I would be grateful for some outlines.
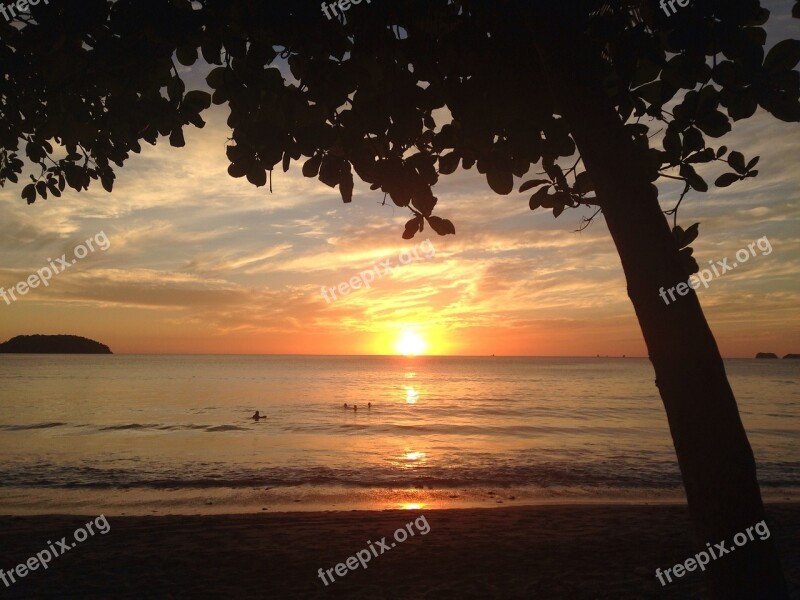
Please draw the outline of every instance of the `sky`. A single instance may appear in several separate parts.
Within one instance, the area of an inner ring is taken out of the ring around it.
[[[567,210],[557,219],[544,210],[529,211],[527,194],[495,195],[475,168],[441,178],[433,193],[440,199],[435,214],[453,220],[458,234],[441,237],[427,229],[409,242],[399,236],[410,214],[357,180],[352,204],[343,204],[338,191],[300,174],[300,162],[272,174],[273,193],[226,174],[227,106],[204,112],[205,129],[186,128],[186,148],[171,148],[165,138],[132,157],[118,173],[112,195],[96,184],[80,194],[69,188],[62,196],[26,205],[13,183],[0,192],[0,287],[11,288],[64,254],[73,259],[75,248],[91,239],[95,248],[48,282],[7,303],[0,299],[0,341],[22,334],[76,334],[98,340],[119,353],[392,354],[398,352],[467,355],[600,356],[646,356],[646,350],[625,285],[619,259],[602,216],[583,232],[575,232],[590,209]],[[705,194],[691,193],[680,208],[679,225],[700,222],[700,237],[692,245],[701,269],[710,261],[735,260],[736,252],[765,237],[746,261],[698,290],[699,298],[724,357],[752,357],[757,352],[800,353],[800,190],[798,125],[780,122],[760,111],[720,141],[709,141],[760,158],[759,177]],[[800,37],[787,2],[764,2],[773,11],[768,46],[787,37]],[[206,66],[181,67],[188,89],[201,88]],[[683,186],[660,183],[662,208],[672,208]],[[710,182],[724,171],[714,165],[701,173]],[[336,288],[363,273],[346,295]],[[539,170],[535,166],[517,185]]]

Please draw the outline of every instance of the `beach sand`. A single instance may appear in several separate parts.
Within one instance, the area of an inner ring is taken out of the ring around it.
[[[199,516],[109,517],[110,532],[94,535],[51,562],[48,570],[38,569],[5,589],[0,581],[0,598],[216,598],[479,599],[590,599],[703,598],[702,576],[696,571],[663,588],[654,576],[656,567],[664,569],[684,560],[704,548],[693,540],[686,507],[673,505],[563,505],[484,509],[370,511]],[[36,516],[32,517],[0,517],[0,566],[7,571],[64,535],[71,542],[74,530],[90,519],[78,516]],[[770,531],[778,544],[792,589],[792,598],[800,598],[800,504],[773,504],[768,509]],[[431,527],[426,536],[417,534],[361,567],[325,586],[317,576],[318,568],[328,569],[385,535],[391,543],[394,530],[423,514]]]

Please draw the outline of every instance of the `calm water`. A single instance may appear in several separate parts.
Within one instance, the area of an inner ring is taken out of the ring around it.
[[[643,359],[174,356],[70,356],[0,355],[0,513],[84,512],[93,514],[240,511],[488,505],[554,501],[682,499],[680,480],[663,409],[657,395],[649,362]],[[729,360],[726,365],[757,457],[764,494],[772,498],[795,497],[800,487],[800,361]],[[248,418],[257,409],[269,417],[258,425]],[[345,410],[342,403],[357,404],[359,411]]]

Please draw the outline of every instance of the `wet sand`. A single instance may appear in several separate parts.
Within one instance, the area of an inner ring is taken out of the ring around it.
[[[109,517],[110,532],[95,535],[51,561],[48,570],[37,569],[6,588],[0,581],[0,598],[195,598],[480,599],[585,599],[704,598],[702,575],[695,571],[663,588],[655,577],[655,568],[668,568],[702,549],[693,539],[686,507],[671,505],[566,505],[483,509],[370,511],[193,516]],[[6,572],[64,536],[71,543],[74,531],[91,519],[86,516],[34,516],[30,517],[0,517],[0,565]],[[769,505],[769,529],[779,546],[794,598],[800,598],[800,504]],[[415,527],[415,534],[379,556],[325,586],[318,576],[318,569],[330,569],[385,536],[387,545],[393,541],[394,531],[423,514],[431,530],[424,536]]]

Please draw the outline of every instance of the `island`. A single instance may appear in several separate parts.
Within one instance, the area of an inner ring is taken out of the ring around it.
[[[800,354],[792,353],[784,355],[783,358],[784,359],[800,359]]]
[[[774,353],[768,353],[760,352],[756,354],[755,358],[758,359],[776,359],[779,357]]]
[[[112,354],[109,347],[93,340],[73,335],[20,335],[0,344],[0,353],[28,353],[51,354]]]

